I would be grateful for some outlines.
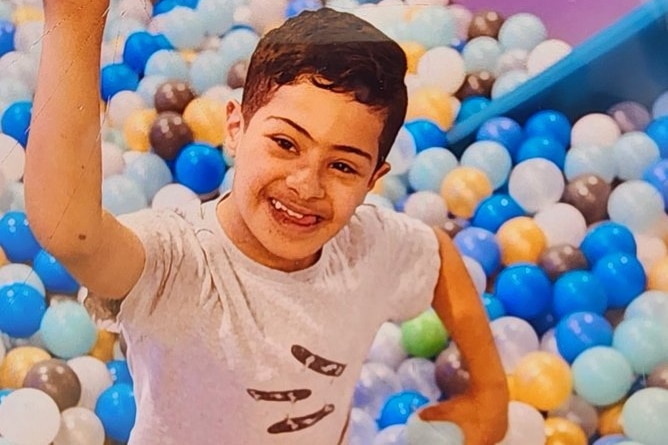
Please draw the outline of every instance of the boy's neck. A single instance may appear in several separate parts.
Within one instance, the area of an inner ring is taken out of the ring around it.
[[[250,230],[243,219],[239,211],[231,191],[227,196],[223,197],[219,202],[216,208],[216,214],[218,222],[225,233],[236,247],[245,255],[252,260],[267,267],[285,272],[293,272],[305,269],[316,263],[321,255],[321,250],[311,257],[301,260],[294,260],[282,258],[275,255],[266,249],[257,239]]]

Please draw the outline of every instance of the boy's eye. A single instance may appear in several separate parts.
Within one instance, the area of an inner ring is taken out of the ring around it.
[[[279,147],[280,148],[284,150],[288,150],[288,151],[294,148],[294,144],[288,140],[280,137],[273,137],[272,139]]]
[[[336,162],[332,164],[334,168],[344,173],[349,174],[355,174],[356,172],[354,169],[347,164],[342,162]]]

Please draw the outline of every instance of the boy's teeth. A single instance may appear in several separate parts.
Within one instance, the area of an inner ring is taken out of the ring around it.
[[[299,219],[301,219],[305,216],[301,214],[293,211],[289,209],[283,204],[279,201],[274,199],[273,202],[274,207],[279,210],[286,212],[289,216]]]

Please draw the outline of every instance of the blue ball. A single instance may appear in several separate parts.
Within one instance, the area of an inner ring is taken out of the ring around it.
[[[477,114],[486,108],[491,104],[491,100],[486,97],[482,96],[470,96],[462,100],[460,108],[456,118],[456,122],[461,122]]]
[[[559,168],[563,170],[566,156],[566,147],[558,141],[548,136],[534,136],[528,138],[523,142],[518,150],[516,157],[516,162],[519,163],[526,160],[536,158],[544,158],[556,164]]]
[[[599,314],[588,312],[577,312],[564,317],[557,325],[555,331],[555,336],[560,355],[567,361],[571,363],[584,351],[596,346],[611,346],[613,339],[613,329],[609,322]]]
[[[115,63],[104,66],[101,71],[101,91],[102,97],[106,102],[117,93],[125,90],[136,91],[139,85],[139,74],[132,69],[131,67],[124,63]]]
[[[416,148],[418,153],[428,148],[437,147],[447,147],[447,133],[440,129],[436,123],[426,119],[418,119],[406,123],[405,127],[415,140]]]
[[[598,278],[606,292],[608,297],[608,304],[609,308],[624,308],[645,290],[647,281],[644,269],[641,263],[635,256],[624,253],[613,253],[602,258],[595,264],[592,270],[593,274]]]
[[[473,258],[482,266],[485,273],[488,277],[493,275],[499,268],[501,264],[501,253],[500,248],[493,232],[477,227],[469,227],[460,231],[454,238],[454,242],[461,254]]]
[[[505,309],[502,302],[497,298],[495,298],[492,294],[484,293],[482,297],[484,306],[488,316],[489,320],[492,321],[498,318],[502,317],[506,315]]]
[[[413,190],[418,191],[427,191],[440,192],[441,185],[445,176],[458,165],[457,159],[453,153],[446,149],[438,147],[433,147],[424,150],[417,154],[409,171],[408,176],[409,183]]]
[[[225,173],[226,166],[221,152],[210,145],[202,143],[192,143],[183,148],[176,159],[175,168],[176,181],[189,188],[198,194],[204,194],[209,193],[217,189],[223,181]]]
[[[180,6],[192,9],[196,8],[198,4],[198,0],[161,0],[155,4],[153,8],[153,17],[170,11],[176,7]]]
[[[100,419],[104,427],[105,432],[108,437],[121,442],[127,442],[136,419],[136,403],[132,385],[121,383],[117,383],[108,388],[100,394],[95,407],[95,413]]]
[[[535,331],[540,336],[544,335],[547,331],[555,327],[555,326],[558,321],[552,311],[548,311],[540,315],[529,320],[528,320],[530,324]]]
[[[58,260],[43,249],[38,252],[33,261],[33,268],[44,284],[47,291],[56,293],[73,294],[78,291],[79,286],[76,281]]]
[[[152,34],[145,31],[138,31],[129,35],[125,41],[123,53],[123,62],[138,74],[143,74],[148,60],[151,56],[154,53],[160,49],[157,41]]]
[[[497,189],[506,183],[512,167],[512,162],[511,155],[505,147],[497,142],[491,141],[477,141],[470,145],[462,154],[460,162],[462,166],[467,166],[476,168],[484,172],[491,182],[493,189]]]
[[[524,132],[528,138],[535,137],[549,137],[555,140],[565,147],[569,147],[572,126],[567,117],[561,112],[553,110],[543,110],[531,116],[524,125]]]
[[[0,20],[0,57],[7,53],[15,50],[14,38],[16,29],[15,25],[11,21],[5,20]]]
[[[122,383],[127,384],[133,386],[133,380],[129,370],[128,365],[126,360],[114,360],[107,362],[106,366],[110,373],[114,384]]]
[[[429,403],[429,399],[416,391],[404,391],[392,395],[388,398],[381,410],[380,416],[378,420],[378,426],[382,429],[392,425],[402,425],[406,423],[411,415],[421,407]]]
[[[323,6],[321,0],[292,0],[288,2],[285,11],[285,18],[289,19],[295,17],[304,11],[314,11],[319,9]]]
[[[508,315],[517,317],[527,320],[537,317],[547,312],[552,302],[552,285],[546,273],[538,266],[531,264],[515,264],[504,269],[498,276],[496,282],[495,295],[503,304]]]
[[[150,202],[158,191],[163,187],[172,182],[172,174],[169,168],[163,159],[154,153],[149,152],[141,154],[126,166],[125,175],[141,186],[144,195]]]
[[[507,194],[494,194],[481,202],[476,209],[472,221],[472,225],[488,230],[495,233],[503,223],[515,217],[524,216],[525,212],[513,198]]]
[[[40,250],[40,246],[30,228],[26,215],[23,211],[11,211],[4,214],[0,222],[0,244],[8,259],[12,262],[26,262],[31,261]]]
[[[506,117],[496,117],[488,120],[481,125],[476,135],[476,140],[491,140],[499,143],[508,149],[508,150],[514,160],[521,143],[524,139],[524,133],[521,126],[517,122],[510,118]]]
[[[28,140],[30,123],[32,115],[32,101],[18,101],[7,107],[2,115],[2,118],[0,124],[2,132],[14,138],[25,148]]]
[[[651,122],[645,130],[645,132],[658,146],[662,159],[668,158],[668,116],[663,116]]]
[[[46,310],[46,302],[44,297],[35,289],[30,285],[19,283],[16,283],[0,287],[0,330],[12,337],[22,338],[26,338],[31,336],[39,330],[42,319]]]
[[[591,312],[602,316],[608,307],[608,298],[602,283],[595,275],[587,271],[570,271],[560,276],[554,284],[554,297],[553,306],[554,314],[560,319],[572,313],[579,312]]]
[[[144,72],[146,76],[163,76],[170,79],[188,80],[190,75],[188,65],[184,58],[176,51],[167,49],[160,49],[152,54],[147,61]]]
[[[2,404],[2,402],[4,399],[6,397],[14,390],[10,389],[0,389],[0,404]]]
[[[613,222],[607,221],[594,226],[586,235],[580,245],[580,248],[590,265],[594,265],[599,260],[606,255],[614,253],[624,253],[632,255],[636,255],[636,243],[632,232],[626,226]]]
[[[624,435],[618,434],[608,435],[599,438],[591,445],[614,445],[624,441],[628,440]]]
[[[664,210],[668,210],[668,159],[663,159],[649,166],[644,173],[642,179],[650,184],[660,192],[664,201]]]

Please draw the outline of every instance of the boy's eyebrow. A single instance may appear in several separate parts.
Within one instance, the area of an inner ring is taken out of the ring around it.
[[[290,119],[284,117],[271,115],[266,119],[270,119],[279,120],[291,126],[300,133],[306,137],[313,141],[314,139],[307,130],[295,122]],[[333,148],[338,151],[342,151],[348,153],[356,154],[365,158],[370,162],[372,162],[372,156],[367,152],[361,149],[355,147],[344,145],[334,145]]]

